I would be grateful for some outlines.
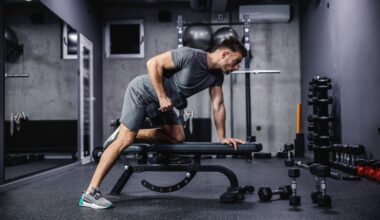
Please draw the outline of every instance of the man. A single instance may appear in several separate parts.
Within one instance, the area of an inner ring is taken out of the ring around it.
[[[163,53],[148,60],[147,65],[148,75],[139,76],[130,82],[128,86],[125,94],[122,112],[120,120],[121,124],[105,143],[106,147],[86,192],[83,193],[79,203],[82,206],[100,209],[112,207],[112,203],[103,197],[98,188],[106,175],[109,171],[121,153],[137,139],[152,141],[156,140],[173,143],[180,143],[184,141],[185,137],[183,128],[173,108],[172,102],[170,98],[174,92],[180,92],[184,97],[189,97],[207,88],[211,96],[214,119],[217,133],[221,143],[228,144],[236,149],[238,144],[245,142],[234,138],[227,138],[225,135],[225,110],[222,86],[224,78],[224,74],[228,74],[238,69],[240,61],[248,54],[243,45],[236,38],[227,38],[211,54],[201,50],[184,47]],[[154,120],[154,123],[160,125],[160,129],[140,129],[140,125],[146,117],[146,106],[152,102],[156,102],[160,104],[160,109],[159,117]]]

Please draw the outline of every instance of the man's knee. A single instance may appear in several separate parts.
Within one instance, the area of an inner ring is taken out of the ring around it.
[[[172,140],[173,139],[175,143],[183,143],[185,140],[185,136],[183,132],[178,132],[180,133],[174,133],[174,136],[172,136]]]
[[[123,137],[119,137],[114,141],[115,142],[108,147],[109,148],[110,148],[114,151],[115,151],[120,154],[120,153],[124,151],[124,149],[125,149],[132,144],[133,144],[134,140],[130,138]]]
[[[121,128],[119,133],[115,141],[116,143],[114,146],[120,154],[125,148],[126,148],[132,144],[134,143],[134,138],[135,140],[136,133],[131,131],[123,125],[121,125]]]

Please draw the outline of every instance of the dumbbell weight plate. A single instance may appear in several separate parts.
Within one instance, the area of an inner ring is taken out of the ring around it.
[[[331,205],[331,197],[328,195],[324,195],[324,197],[321,193],[321,195],[317,195],[316,204],[317,202],[318,206],[326,207],[330,207]]]
[[[98,163],[99,162],[104,150],[103,147],[97,147],[93,150],[92,155],[94,162]]]
[[[300,196],[290,196],[289,199],[289,205],[292,206],[300,206],[301,204],[301,200]]]
[[[284,200],[288,199],[292,192],[292,189],[290,185],[285,185],[287,186],[280,187],[277,189],[283,191],[279,194],[281,199]]]
[[[253,193],[255,188],[253,186],[247,185],[249,186],[244,186],[243,189],[244,192],[249,193]]]
[[[284,162],[285,166],[294,166],[294,160],[285,160]]]
[[[322,192],[316,191],[317,192],[312,192],[311,194],[311,198],[313,203],[317,203],[317,197],[320,195],[322,195]]]
[[[271,200],[272,194],[272,190],[268,187],[260,187],[258,193],[258,195],[261,201],[266,202]]]

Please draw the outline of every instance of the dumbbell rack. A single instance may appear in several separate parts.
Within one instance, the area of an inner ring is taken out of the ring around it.
[[[356,167],[357,163],[357,160],[359,156],[364,154],[365,152],[365,148],[363,145],[343,144],[333,144],[332,146],[331,153],[330,166],[334,168],[338,169],[350,174],[357,175],[357,171]]]
[[[329,152],[331,148],[331,144],[333,135],[332,133],[331,124],[333,118],[329,112],[330,108],[329,107],[333,102],[333,98],[328,95],[328,91],[332,88],[331,83],[331,79],[326,77],[314,76],[311,82],[309,82],[309,91],[308,98],[309,96],[308,104],[312,106],[312,115],[309,115],[307,119],[308,121],[308,130],[309,132],[307,137],[309,141],[308,149],[314,151],[314,163],[318,163],[326,165],[329,165]]]

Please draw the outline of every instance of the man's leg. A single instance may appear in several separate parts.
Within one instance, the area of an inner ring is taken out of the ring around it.
[[[93,176],[89,186],[88,187],[87,192],[91,192],[92,188],[98,188],[106,175],[112,167],[115,162],[119,157],[123,150],[133,143],[137,133],[130,130],[122,124],[120,124],[120,131],[118,135],[116,140],[106,148],[102,155],[98,165]]]
[[[149,129],[140,129],[137,135],[136,139],[143,140],[154,143],[158,143],[162,142],[167,143],[179,143],[183,142],[185,138],[184,131],[182,125],[160,125],[159,128]]]
[[[176,124],[172,125],[163,125],[161,126],[164,134],[168,136],[171,139],[172,143],[181,143],[185,141],[185,135],[183,127],[181,124]]]
[[[104,178],[116,161],[123,150],[133,143],[135,136],[136,138],[137,133],[130,130],[121,123],[119,135],[116,140],[107,147],[103,154],[101,158],[86,192],[83,193],[79,202],[80,206],[88,207],[96,209],[104,209],[112,207],[112,203],[102,196],[101,192],[99,191],[99,187]]]

